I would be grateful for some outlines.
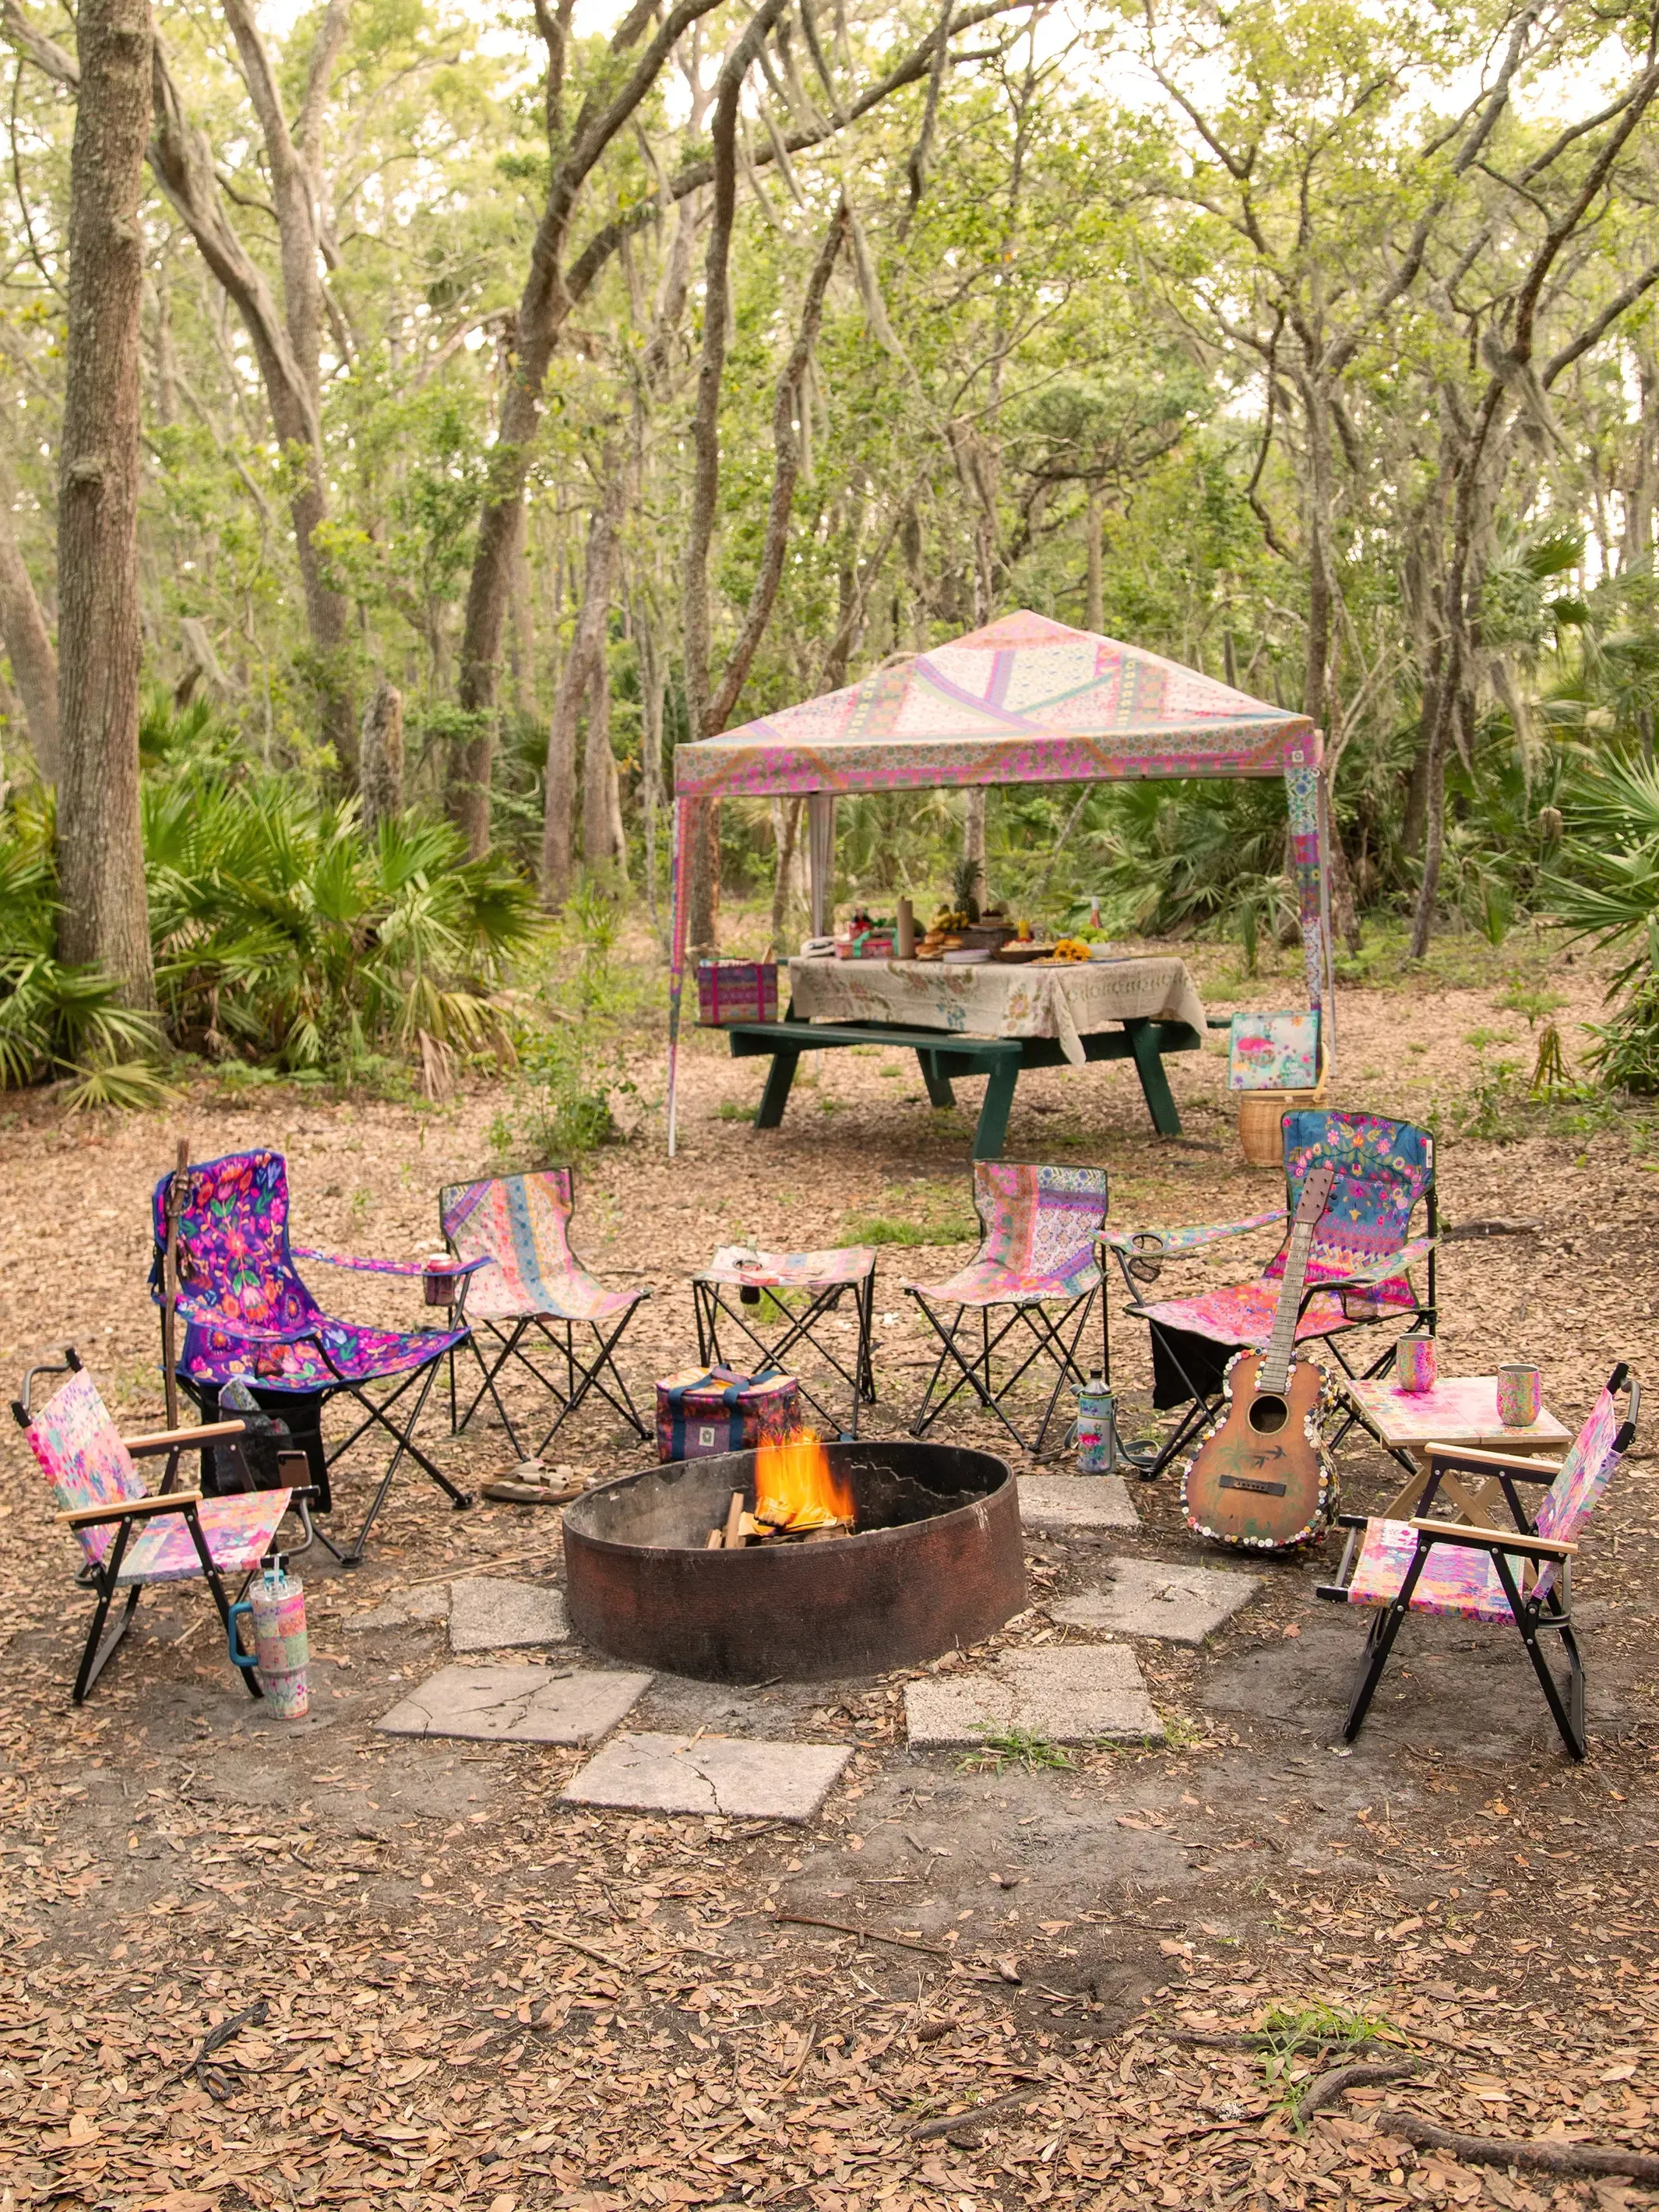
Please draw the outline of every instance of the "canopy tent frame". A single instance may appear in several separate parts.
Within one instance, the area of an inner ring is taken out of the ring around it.
[[[1329,810],[1322,737],[1307,717],[1273,707],[1157,655],[1023,611],[930,652],[885,665],[857,685],[676,750],[668,1090],[668,1153],[676,1154],[678,1040],[687,950],[690,858],[700,810],[730,796],[807,797],[812,934],[830,932],[836,798],[877,791],[1187,778],[1284,778],[1310,1007],[1321,1014],[1321,1066],[1329,1067],[1334,1048],[1328,875]]]

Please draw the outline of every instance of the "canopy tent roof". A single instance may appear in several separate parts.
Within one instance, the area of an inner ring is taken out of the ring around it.
[[[676,750],[675,790],[680,799],[1191,775],[1267,776],[1320,763],[1320,741],[1309,719],[1255,700],[1203,674],[1133,647],[1021,611],[957,640],[874,672],[856,684]]]

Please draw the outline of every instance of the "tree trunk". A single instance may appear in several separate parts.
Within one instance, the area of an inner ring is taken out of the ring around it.
[[[37,773],[43,783],[56,784],[59,772],[58,661],[33,586],[16,544],[13,528],[9,485],[0,477],[0,633],[23,706]]]
[[[687,940],[691,959],[713,959],[717,956],[720,869],[720,803],[717,799],[684,801],[692,810],[688,836]]]
[[[594,659],[590,685],[583,781],[583,854],[585,868],[603,878],[613,874],[625,878],[626,841],[621,811],[618,774],[610,734],[611,693],[607,655],[601,649]]]
[[[584,700],[593,693],[603,659],[623,519],[629,501],[631,476],[612,448],[601,459],[606,479],[589,525],[583,594],[570,649],[562,672],[551,720],[546,774],[541,879],[542,902],[550,912],[559,910],[571,890],[576,800],[576,745],[578,725]]]
[[[404,764],[402,695],[388,680],[381,679],[365,709],[361,732],[360,783],[364,828],[372,838],[383,822],[397,820],[404,811]]]
[[[116,981],[126,1004],[144,1009],[155,1004],[140,819],[138,735],[141,636],[137,581],[137,508],[140,483],[140,350],[143,248],[137,211],[150,110],[152,28],[148,0],[82,0],[77,21],[81,84],[71,152],[66,368],[61,444],[58,537],[62,714],[58,830],[60,956],[67,962],[96,963]]]
[[[527,549],[528,516],[521,531],[514,569],[512,613],[511,662],[515,710],[526,721],[533,720],[537,714],[533,596]]]

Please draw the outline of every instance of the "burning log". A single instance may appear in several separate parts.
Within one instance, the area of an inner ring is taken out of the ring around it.
[[[780,1443],[762,1444],[757,1456],[756,1507],[752,1513],[744,1509],[744,1492],[732,1492],[724,1529],[711,1529],[704,1548],[740,1548],[751,1544],[825,1540],[854,1534],[856,1510],[850,1487],[836,1476],[817,1437],[803,1430]]]

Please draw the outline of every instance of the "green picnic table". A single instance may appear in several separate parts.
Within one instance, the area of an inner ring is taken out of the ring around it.
[[[733,1058],[771,1056],[772,1063],[752,1126],[768,1129],[781,1125],[801,1053],[872,1045],[915,1052],[930,1103],[936,1107],[953,1106],[952,1079],[982,1074],[988,1078],[971,1152],[976,1161],[1000,1158],[1018,1076],[1024,1070],[1070,1064],[1058,1037],[999,1038],[873,1022],[805,1021],[795,1018],[793,1005],[777,1022],[738,1022],[727,1025]],[[1079,1035],[1086,1063],[1132,1058],[1155,1129],[1167,1137],[1181,1134],[1181,1121],[1161,1062],[1165,1054],[1200,1049],[1200,1032],[1184,1022],[1127,1016],[1109,1030]]]

